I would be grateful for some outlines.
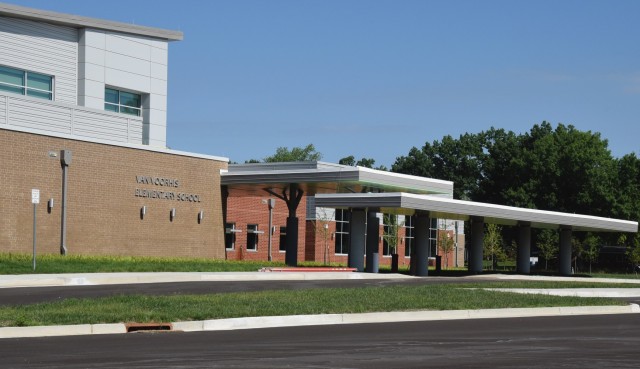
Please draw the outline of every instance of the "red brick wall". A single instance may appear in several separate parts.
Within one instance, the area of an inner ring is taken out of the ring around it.
[[[273,197],[265,192],[264,196],[253,196],[241,197],[229,196],[227,204],[227,223],[235,223],[235,228],[242,231],[235,234],[235,246],[233,250],[226,250],[226,258],[230,260],[268,260],[268,234],[269,214],[268,205],[262,201]],[[279,251],[280,237],[280,227],[286,227],[286,220],[288,216],[288,209],[284,201],[277,199],[273,211],[273,225],[275,229],[272,238],[272,261],[285,261],[285,253]],[[303,197],[297,209],[297,215],[299,224],[298,237],[298,261],[305,261],[305,235],[306,197]],[[258,229],[265,232],[258,235],[258,244],[255,251],[247,250],[247,224],[258,224]]]
[[[67,244],[68,254],[130,255],[224,258],[224,249],[219,170],[228,166],[225,162],[52,137],[0,129],[0,176],[2,183],[0,194],[0,252],[32,252],[32,221],[31,188],[40,188],[41,203],[37,208],[37,245],[39,253],[58,253],[60,244],[61,197],[62,172],[59,157],[53,158],[47,154],[51,151],[58,152],[62,149],[72,150],[72,162],[68,170]],[[135,197],[136,189],[169,191],[199,195],[200,202]],[[178,188],[136,183],[137,175],[179,179]],[[49,214],[46,203],[49,198],[54,198],[54,207]],[[169,216],[171,207],[176,209],[176,217],[172,222]],[[197,216],[199,211],[204,211],[204,219],[198,224]],[[141,219],[140,210],[143,205],[147,207],[146,215]]]

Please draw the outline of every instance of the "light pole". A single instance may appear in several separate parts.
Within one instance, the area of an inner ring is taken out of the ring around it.
[[[455,267],[458,267],[458,222],[456,219],[455,224]]]
[[[328,236],[328,230],[329,226],[328,223],[325,223],[323,227],[324,229],[323,235],[324,241],[324,264],[327,265],[328,253],[328,244],[327,240]]]
[[[269,226],[268,235],[268,261],[272,261],[272,243],[273,225],[272,227],[273,219],[273,210],[275,206],[275,199],[270,198],[267,201],[269,212],[269,223],[268,228]]]

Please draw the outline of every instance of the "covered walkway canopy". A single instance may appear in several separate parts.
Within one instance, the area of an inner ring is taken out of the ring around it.
[[[298,220],[296,216],[296,209],[303,195],[315,195],[316,206],[351,209],[351,247],[349,253],[349,266],[363,271],[365,248],[367,271],[377,272],[379,230],[377,221],[373,221],[377,212],[415,215],[416,271],[418,275],[428,275],[427,264],[429,245],[429,218],[435,218],[471,221],[471,239],[469,251],[469,271],[481,273],[484,230],[485,222],[519,227],[517,271],[523,273],[529,273],[531,228],[560,229],[560,273],[571,274],[571,239],[573,231],[616,232],[638,232],[638,222],[574,214],[513,207],[452,199],[453,182],[394,173],[365,168],[318,162],[295,162],[291,163],[265,163],[230,165],[228,171],[221,172],[221,182],[225,198],[229,196],[254,196],[268,193],[285,201],[288,207],[286,250],[286,263],[293,266],[297,265],[297,254]]]
[[[287,220],[286,249],[285,260],[287,265],[297,266],[298,219],[295,212],[303,195],[311,196],[323,193],[349,193],[401,191],[422,194],[438,194],[451,197],[453,190],[453,182],[394,173],[365,168],[320,162],[285,162],[283,163],[267,163],[235,164],[229,165],[228,171],[221,171],[221,182],[223,194],[223,209],[226,218],[226,199],[230,196],[259,196],[267,193],[283,200],[287,205],[289,213]]]

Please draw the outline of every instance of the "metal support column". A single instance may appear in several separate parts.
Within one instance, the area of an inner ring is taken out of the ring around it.
[[[366,218],[366,213],[364,209],[354,209],[351,211],[350,232],[350,246],[348,256],[348,267],[352,268],[356,268],[359,273],[364,271],[365,238],[366,224],[365,226]]]
[[[571,252],[572,230],[570,227],[560,227],[560,238],[559,261],[559,270],[560,274],[565,275],[571,275]]]
[[[516,271],[520,274],[530,274],[530,260],[531,238],[531,228],[530,223],[526,222],[519,222],[518,238],[517,259]]]
[[[415,271],[417,276],[428,276],[428,262],[430,245],[429,242],[429,237],[430,219],[428,214],[420,213],[415,218],[414,237],[415,257],[417,258]]]
[[[366,272],[371,273],[378,273],[379,269],[379,221],[376,215],[376,210],[369,210],[367,213],[367,224],[366,247]]]
[[[470,244],[468,268],[470,273],[481,273],[483,270],[483,249],[484,227],[484,219],[481,217],[475,217],[471,219],[471,240]]]

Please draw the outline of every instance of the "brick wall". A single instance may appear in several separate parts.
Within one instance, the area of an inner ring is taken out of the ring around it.
[[[45,136],[0,129],[0,176],[2,183],[0,194],[0,252],[32,252],[32,221],[31,188],[40,188],[41,203],[37,208],[37,236],[39,253],[59,253],[60,242],[62,172],[59,157],[51,157],[47,154],[65,149],[72,151],[72,162],[68,170],[67,245],[69,254],[127,255],[224,258],[224,247],[219,170],[228,166],[225,162]],[[136,176],[147,176],[179,180],[177,187],[137,183]],[[174,199],[161,199],[136,196],[136,189],[174,192]],[[178,200],[181,193],[198,195],[199,202]],[[49,198],[54,198],[54,206],[49,213],[46,203]],[[171,221],[169,211],[176,208],[176,217]],[[146,205],[146,215],[142,219],[140,209]],[[205,216],[198,223],[198,214],[201,210]]]
[[[235,233],[234,248],[226,250],[226,257],[230,260],[268,260],[268,235],[269,211],[266,201],[271,196],[265,192],[265,196],[249,196],[243,197],[229,196],[227,206],[227,223],[235,223],[235,228],[241,232]],[[285,253],[279,250],[281,233],[279,227],[286,227],[286,220],[288,216],[288,208],[283,200],[277,199],[273,211],[273,224],[275,231],[272,236],[272,261],[285,261]],[[296,212],[299,224],[298,237],[298,261],[305,261],[305,233],[306,197],[302,197]],[[247,224],[258,224],[258,230],[265,232],[258,235],[258,243],[255,251],[247,249]]]

